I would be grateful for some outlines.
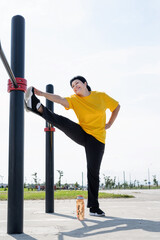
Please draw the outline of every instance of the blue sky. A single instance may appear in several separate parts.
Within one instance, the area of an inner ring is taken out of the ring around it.
[[[79,74],[85,76],[93,90],[104,91],[120,102],[121,110],[117,119],[112,128],[107,131],[106,149],[101,168],[101,182],[103,182],[103,174],[118,178],[123,181],[123,171],[126,171],[126,180],[129,181],[129,175],[132,181],[138,179],[143,182],[148,176],[148,167],[151,175],[156,175],[160,182],[160,156],[159,139],[160,129],[159,125],[160,119],[160,113],[159,106],[160,98],[159,94],[160,90],[160,30],[160,2],[156,0],[72,0],[63,1],[53,0],[33,0],[13,1],[7,0],[0,3],[1,14],[0,19],[0,38],[6,56],[10,62],[10,44],[11,18],[18,14],[24,16],[26,23],[26,36],[25,77],[28,82],[28,86],[32,85],[44,91],[47,84],[54,84],[55,93],[64,96],[69,96],[73,93],[68,81],[74,76]],[[24,176],[27,183],[32,180],[31,174],[37,172],[42,183],[45,178],[45,135],[43,131],[45,125],[44,121],[31,113],[25,113],[25,137]],[[74,143],[58,130],[55,131],[55,183],[58,179],[57,169],[63,170],[64,174],[62,182],[81,182],[82,170],[86,181],[86,165],[84,149]],[[4,176],[3,181],[7,182],[8,166],[8,157],[9,95],[6,90],[8,77],[3,66],[0,61],[0,88],[2,100],[0,127],[1,134],[0,141],[0,175]],[[55,105],[55,111],[73,120],[77,120],[72,110],[67,111],[61,106]],[[107,119],[111,115],[107,110]],[[45,103],[45,99],[41,98],[42,102]]]

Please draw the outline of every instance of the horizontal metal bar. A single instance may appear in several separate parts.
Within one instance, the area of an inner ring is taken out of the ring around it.
[[[9,65],[4,53],[1,45],[1,41],[0,43],[0,57],[8,74],[10,79],[12,82],[15,88],[18,88],[18,84],[17,83],[13,72]]]

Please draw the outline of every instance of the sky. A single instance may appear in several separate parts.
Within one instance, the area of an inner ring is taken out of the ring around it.
[[[160,42],[160,0],[155,0],[46,0],[1,0],[0,5],[0,38],[3,50],[10,63],[11,27],[11,18],[16,15],[22,15],[25,19],[25,75],[28,87],[33,86],[45,92],[47,84],[54,84],[54,93],[64,97],[70,96],[73,92],[69,84],[70,79],[78,74],[84,76],[93,90],[105,92],[118,101],[121,107],[118,117],[112,126],[107,132],[105,152],[102,162],[100,175],[101,183],[104,183],[104,176],[116,177],[117,181],[123,182],[123,172],[125,172],[125,178],[127,182],[138,180],[144,185],[144,179],[152,179],[155,174],[160,184],[160,150],[159,143],[160,129],[159,125],[160,121]],[[57,170],[63,171],[62,183],[82,183],[82,171],[84,176],[83,183],[87,184],[86,162],[84,149],[65,136],[60,130],[56,129],[54,136],[54,179],[57,183],[59,175]],[[24,177],[24,182],[33,183],[33,173],[37,172],[40,183],[45,182],[45,135],[44,131],[45,121],[32,113],[25,112]],[[7,87],[8,76],[0,60],[0,94],[1,98],[0,139],[0,182],[8,182],[9,102],[10,98]],[[67,111],[61,106],[54,103],[54,111],[77,122],[76,116],[72,110]],[[41,102],[45,105],[45,99],[41,97]],[[106,110],[108,120],[111,113]]]

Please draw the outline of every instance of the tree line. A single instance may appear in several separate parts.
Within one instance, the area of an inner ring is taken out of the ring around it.
[[[156,175],[153,175],[153,184],[150,184],[152,183],[146,180],[148,179],[144,179],[144,184],[140,183],[141,182],[135,179],[134,181],[130,182],[125,181],[125,177],[123,183],[121,183],[118,181],[116,181],[116,176],[112,178],[111,177],[104,174],[103,173],[103,177],[104,183],[101,183],[100,186],[101,189],[122,189],[143,188],[152,188],[150,187],[158,188],[159,186],[158,181]],[[77,182],[73,184],[66,184],[68,183],[62,184],[63,171],[61,170],[57,170],[59,177],[58,181],[55,184],[55,189],[73,189],[84,188],[84,186],[82,186]],[[32,174],[32,175],[34,183],[33,185],[36,186],[41,185],[45,185],[45,183],[41,184],[40,183],[40,179],[38,179],[38,175],[36,172]],[[27,185],[26,183],[25,185]]]
[[[123,183],[117,182],[116,181],[116,177],[112,178],[109,176],[105,176],[107,175],[103,174],[104,180],[104,184],[102,184],[102,188],[107,189],[120,189],[124,188],[122,189],[135,188],[144,188],[149,187],[147,188],[156,187],[158,188],[159,186],[158,181],[156,175],[151,176],[153,177],[153,185],[151,185],[151,182],[148,182],[147,179],[144,179],[144,184],[140,183],[141,182],[135,179],[133,182],[128,182],[124,180],[124,182]]]

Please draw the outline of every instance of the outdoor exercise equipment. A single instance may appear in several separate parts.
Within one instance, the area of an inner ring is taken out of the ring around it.
[[[54,145],[54,133],[55,129],[52,124],[51,124],[46,121],[46,128],[44,129],[46,133],[46,191],[45,200],[46,198],[45,204],[46,202],[45,209],[46,213],[53,213],[54,211],[54,151],[53,153]],[[46,107],[52,111],[52,112],[54,111],[54,107],[53,102],[50,101],[46,99]],[[53,84],[52,86],[51,84],[46,86],[46,92],[50,93],[54,93]]]
[[[24,91],[17,88],[13,88],[9,83],[8,86],[8,90],[10,93],[10,109],[9,132],[9,162],[8,185],[8,219],[7,232],[10,234],[23,232],[23,195],[24,181],[23,183],[24,175]],[[11,68],[15,76],[19,78],[24,78],[24,58],[25,54],[24,50],[25,40],[25,19],[21,16],[15,16],[12,18],[11,33]]]
[[[27,88],[27,82],[24,78],[24,69],[25,47],[25,20],[22,16],[18,15],[12,18],[11,29],[11,68],[9,65],[4,53],[0,41],[0,57],[3,63],[10,78],[8,81],[8,91],[10,94],[10,105],[9,128],[9,156],[8,179],[8,203],[7,226],[7,233],[12,234],[16,234],[23,233],[23,217],[24,175],[24,93]],[[53,135],[54,129],[52,125],[46,123],[46,129],[45,127],[46,135],[46,212],[50,213],[54,212],[54,198],[53,161],[53,148],[54,140]],[[46,104],[49,109],[53,111],[53,104],[47,99]],[[53,93],[53,85],[47,85],[46,91]]]
[[[8,181],[8,208],[7,229],[7,233],[11,234],[16,233],[23,233],[23,183],[24,175],[23,177],[24,167],[24,93],[27,87],[27,82],[24,78],[24,56],[25,34],[25,19],[21,16],[17,15],[12,18],[11,29],[11,69],[5,56],[0,44],[0,56],[10,78],[8,82],[8,91],[10,94],[10,105],[9,128],[9,158]]]
[[[5,68],[11,80],[11,82],[15,88],[18,88],[18,86],[14,75],[10,67],[3,51],[1,44],[1,41],[0,43],[0,56],[4,65]]]

